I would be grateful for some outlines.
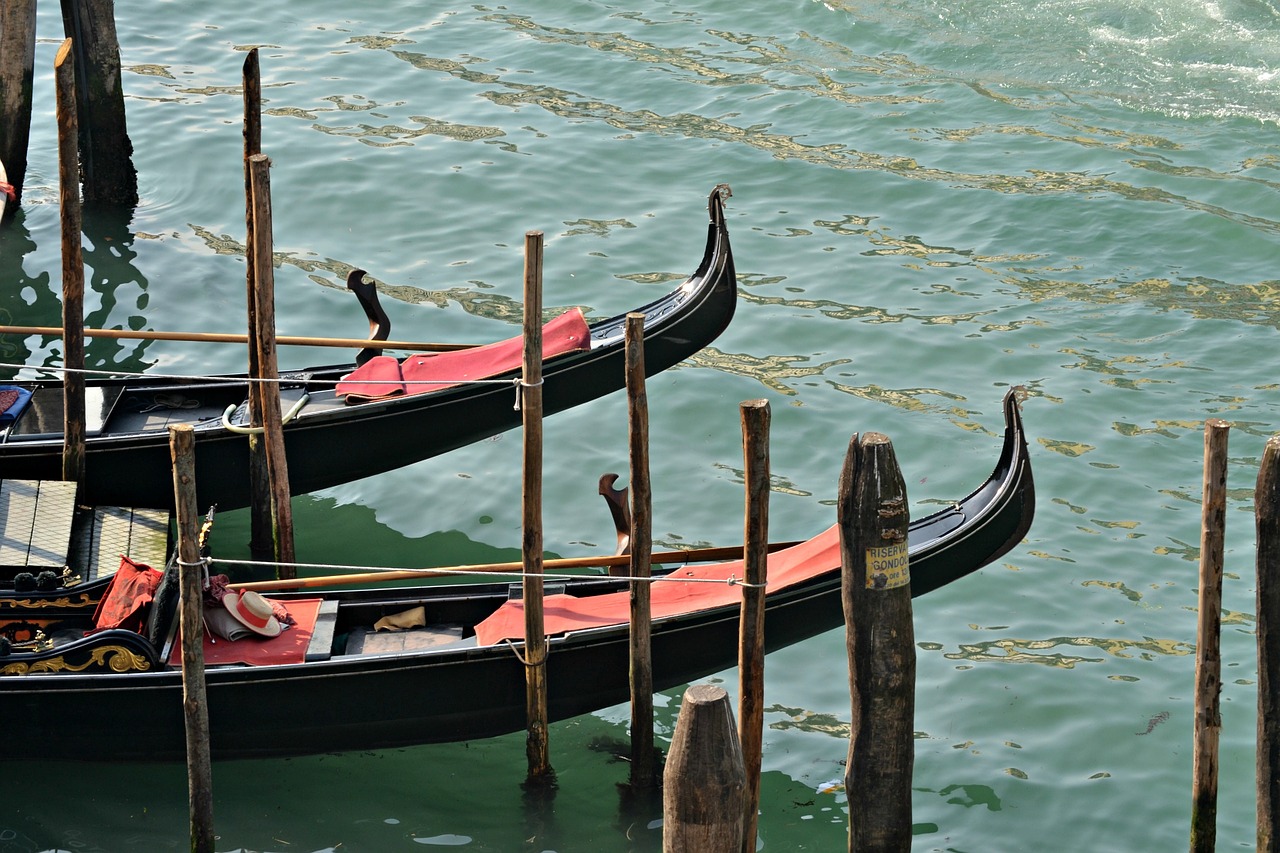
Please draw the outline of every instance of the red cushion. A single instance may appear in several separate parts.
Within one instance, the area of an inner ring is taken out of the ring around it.
[[[375,357],[348,375],[336,388],[336,393],[352,402],[362,402],[406,394],[426,393],[505,373],[520,368],[523,358],[523,336],[468,349],[441,353],[412,355],[399,364],[390,356]],[[582,311],[575,307],[543,326],[543,359],[590,348],[590,331]]]
[[[148,608],[163,576],[162,572],[144,564],[136,563],[122,555],[120,567],[112,579],[94,614],[94,630],[104,630],[112,628],[123,628],[140,633],[144,631]]]

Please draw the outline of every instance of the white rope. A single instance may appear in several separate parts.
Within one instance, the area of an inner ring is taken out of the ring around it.
[[[685,577],[677,577],[674,573],[654,577],[636,576],[599,575],[509,572],[478,570],[469,571],[465,567],[449,568],[413,568],[357,566],[339,564],[285,563],[217,558],[208,558],[210,563],[249,567],[278,569],[283,566],[312,570],[333,571],[344,571],[354,573],[397,573],[410,572],[427,576],[479,575],[498,578],[540,578],[554,580],[597,580],[630,581],[700,583],[722,584],[747,588],[766,588],[768,584],[750,584],[734,576],[724,579]]]
[[[150,372],[144,373],[116,370],[79,369],[53,366],[0,363],[0,368],[64,374],[75,373],[112,378],[138,378],[182,381],[191,380],[215,383],[246,382],[285,384],[295,385],[300,383],[333,384],[335,379],[314,379],[288,375],[273,379],[234,375],[171,374]],[[511,379],[465,379],[404,380],[357,380],[363,385],[392,385],[398,387],[416,385],[496,384],[511,384]],[[521,379],[515,378],[516,385],[521,384]]]

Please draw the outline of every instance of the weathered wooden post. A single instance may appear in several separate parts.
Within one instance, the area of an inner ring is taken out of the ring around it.
[[[65,35],[74,43],[81,158],[80,171],[86,203],[133,207],[138,200],[136,171],[131,160],[133,149],[128,135],[121,75],[120,53],[114,15],[114,0],[61,0]]]
[[[523,375],[520,389],[523,431],[523,484],[522,515],[523,597],[524,601],[528,776],[531,781],[543,779],[551,774],[548,739],[549,717],[546,672],[547,645],[543,607],[542,465],[543,461],[542,388],[542,294],[543,232],[528,231],[525,238]]]
[[[664,771],[663,800],[663,853],[740,853],[742,842],[742,823],[746,781],[741,748],[728,695],[724,689],[713,685],[693,685],[685,692]]]
[[[192,853],[214,853],[210,737],[203,654],[203,574],[199,551],[199,514],[197,508],[194,469],[194,430],[189,424],[169,427],[171,456],[173,467],[180,582],[183,683],[183,704],[186,737]]]
[[[0,160],[7,174],[5,179],[13,188],[16,200],[20,200],[27,166],[32,107],[36,34],[36,0],[7,0],[0,4]],[[0,205],[7,212],[8,206]]]
[[[1277,822],[1280,818],[1280,434],[1267,440],[1258,476],[1255,497],[1257,547],[1256,562],[1256,631],[1258,650],[1258,700],[1256,777],[1257,799],[1257,853],[1277,853]]]
[[[1228,423],[1219,419],[1210,419],[1205,423],[1202,517],[1199,578],[1199,606],[1197,636],[1193,765],[1193,805],[1190,840],[1191,853],[1210,853],[1216,848],[1216,829],[1219,739],[1221,728],[1220,706],[1221,680],[1220,641],[1225,527]]]
[[[755,853],[763,741],[765,590],[767,575],[769,487],[770,481],[769,434],[771,412],[767,400],[753,400],[740,404],[744,454],[744,476],[746,487],[744,522],[744,584],[740,620],[739,645],[739,733],[741,738],[745,775],[742,853]]]
[[[274,310],[274,284],[271,199],[269,170],[271,161],[261,153],[249,158],[251,172],[253,219],[252,227],[256,291],[256,336],[260,378],[267,381],[255,383],[260,386],[265,444],[272,500],[274,558],[280,565],[276,575],[281,578],[296,578],[294,538],[291,511],[289,481],[278,386],[273,383],[278,378]]]
[[[85,424],[85,381],[83,371],[85,362],[84,325],[84,273],[82,243],[82,218],[78,175],[79,159],[76,124],[75,62],[71,54],[71,39],[66,39],[55,56],[56,106],[59,135],[59,162],[63,293],[62,312],[64,355],[64,438],[62,480],[82,482],[84,476],[86,431]]]
[[[648,452],[648,414],[644,357],[644,314],[632,312],[627,315],[625,329],[626,357],[626,381],[628,393],[631,518],[630,541],[630,573],[633,578],[649,578],[651,571],[650,561],[652,552],[651,523],[652,496]],[[630,581],[631,785],[638,788],[653,787],[657,781],[653,726],[653,679],[651,649],[651,587],[648,580]]]
[[[910,591],[907,536],[909,521],[906,488],[888,437],[873,432],[852,437],[839,483],[838,508],[842,558],[842,584],[852,701],[851,736],[845,779],[850,812],[849,850],[861,853],[907,852],[911,846],[911,783],[914,760],[914,689],[916,662]]]
[[[242,67],[243,107],[243,162],[246,211],[246,296],[248,325],[248,376],[259,376],[257,328],[258,321],[255,252],[253,189],[250,158],[261,153],[261,94],[258,49],[253,47],[248,53]],[[256,561],[274,558],[270,478],[267,461],[266,443],[261,433],[255,431],[249,434],[250,553]],[[256,430],[263,427],[262,383],[249,383],[248,412],[250,426]]]

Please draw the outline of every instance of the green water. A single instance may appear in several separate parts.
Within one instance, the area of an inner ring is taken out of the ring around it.
[[[742,536],[740,401],[764,396],[773,407],[771,538],[803,538],[832,523],[839,462],[851,433],[877,430],[891,436],[917,515],[966,493],[987,475],[998,451],[1002,391],[1022,384],[1039,494],[1038,517],[1026,541],[994,566],[915,602],[919,663],[914,809],[916,851],[1163,851],[1187,848],[1203,421],[1216,416],[1231,422],[1219,850],[1253,847],[1255,683],[1253,486],[1264,441],[1280,428],[1274,369],[1280,230],[1280,11],[1273,0],[1047,0],[641,4],[570,2],[432,10],[406,1],[363,5],[316,0],[237,9],[170,3],[118,8],[128,115],[143,200],[131,219],[86,219],[91,326],[239,332],[243,307],[240,67],[247,47],[260,46],[272,181],[279,333],[360,336],[365,324],[341,283],[350,264],[378,278],[398,338],[483,341],[516,333],[525,231],[546,231],[546,306],[582,305],[596,318],[639,306],[691,271],[701,252],[704,195],[719,181],[734,187],[728,213],[742,296],[733,325],[707,352],[649,382],[657,547],[734,543]],[[660,808],[621,801],[628,711],[618,707],[552,727],[551,748],[560,786],[550,810],[524,798],[524,736],[379,753],[218,765],[214,779],[219,851],[658,850]],[[449,564],[511,554],[519,545],[519,435],[509,434],[394,473],[295,500],[300,556],[307,561],[383,565]],[[843,636],[838,630],[768,657],[760,835],[765,850],[843,850],[847,807],[840,791],[850,710]],[[186,848],[184,768],[5,765],[0,849],[103,851]],[[59,243],[51,66],[61,31],[57,10],[42,4],[32,159],[22,215],[0,235],[0,314],[7,323],[58,325]],[[626,464],[625,401],[617,397],[546,422],[546,543],[559,556],[596,552],[613,538],[595,479]],[[243,369],[237,348],[94,341],[89,356],[99,367],[187,373]],[[58,341],[4,341],[6,363],[58,363]],[[236,557],[248,535],[241,515],[224,515],[216,532],[219,552]],[[670,737],[680,690],[658,697],[659,742]],[[286,366],[332,360],[332,352],[286,352]],[[22,737],[22,723],[0,707],[5,737]]]

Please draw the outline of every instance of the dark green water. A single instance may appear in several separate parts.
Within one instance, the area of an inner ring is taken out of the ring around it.
[[[607,316],[646,302],[691,271],[701,252],[704,195],[719,181],[735,189],[728,211],[742,294],[735,323],[707,352],[649,383],[657,547],[734,543],[743,532],[739,402],[764,396],[773,406],[771,538],[803,538],[832,523],[839,462],[851,434],[875,429],[892,437],[917,514],[968,493],[996,459],[1003,389],[1024,384],[1040,504],[1027,542],[978,574],[915,602],[919,665],[914,811],[916,851],[1158,851],[1186,849],[1191,803],[1191,742],[1203,421],[1216,416],[1231,422],[1219,849],[1253,847],[1255,686],[1253,489],[1264,440],[1280,429],[1275,368],[1280,226],[1280,11],[1273,0],[1047,0],[649,4],[574,2],[435,10],[401,0],[367,7],[318,0],[242,9],[171,3],[118,7],[128,114],[143,200],[130,220],[85,222],[91,326],[239,332],[243,308],[240,70],[246,48],[260,46],[273,189],[279,333],[360,336],[365,324],[341,283],[350,264],[378,278],[399,337],[480,342],[516,333],[525,231],[546,231],[546,303]],[[550,810],[523,796],[524,736],[381,753],[218,765],[214,778],[220,851],[658,850],[660,808],[621,801],[628,710],[617,707],[552,727],[550,746],[560,785]],[[513,433],[401,471],[295,500],[302,560],[363,565],[435,565],[488,559],[519,547],[519,436]],[[760,835],[764,850],[843,850],[847,821],[841,779],[850,717],[844,639],[838,630],[768,657]],[[0,850],[114,851],[186,848],[186,781],[183,767],[41,767],[8,763],[0,808]],[[0,316],[7,322],[57,326],[60,264],[51,68],[61,29],[56,9],[41,7],[35,134],[23,214],[0,237]],[[546,545],[559,556],[593,553],[613,538],[595,479],[626,464],[625,400],[603,400],[547,421]],[[237,348],[94,342],[88,353],[101,368],[196,373],[242,369]],[[4,362],[57,364],[59,342],[6,340]],[[247,536],[243,517],[219,520],[218,549],[233,557]],[[670,737],[680,692],[659,696],[660,742]],[[285,353],[287,364],[323,363],[331,352]],[[21,737],[22,723],[0,710],[6,737]]]

